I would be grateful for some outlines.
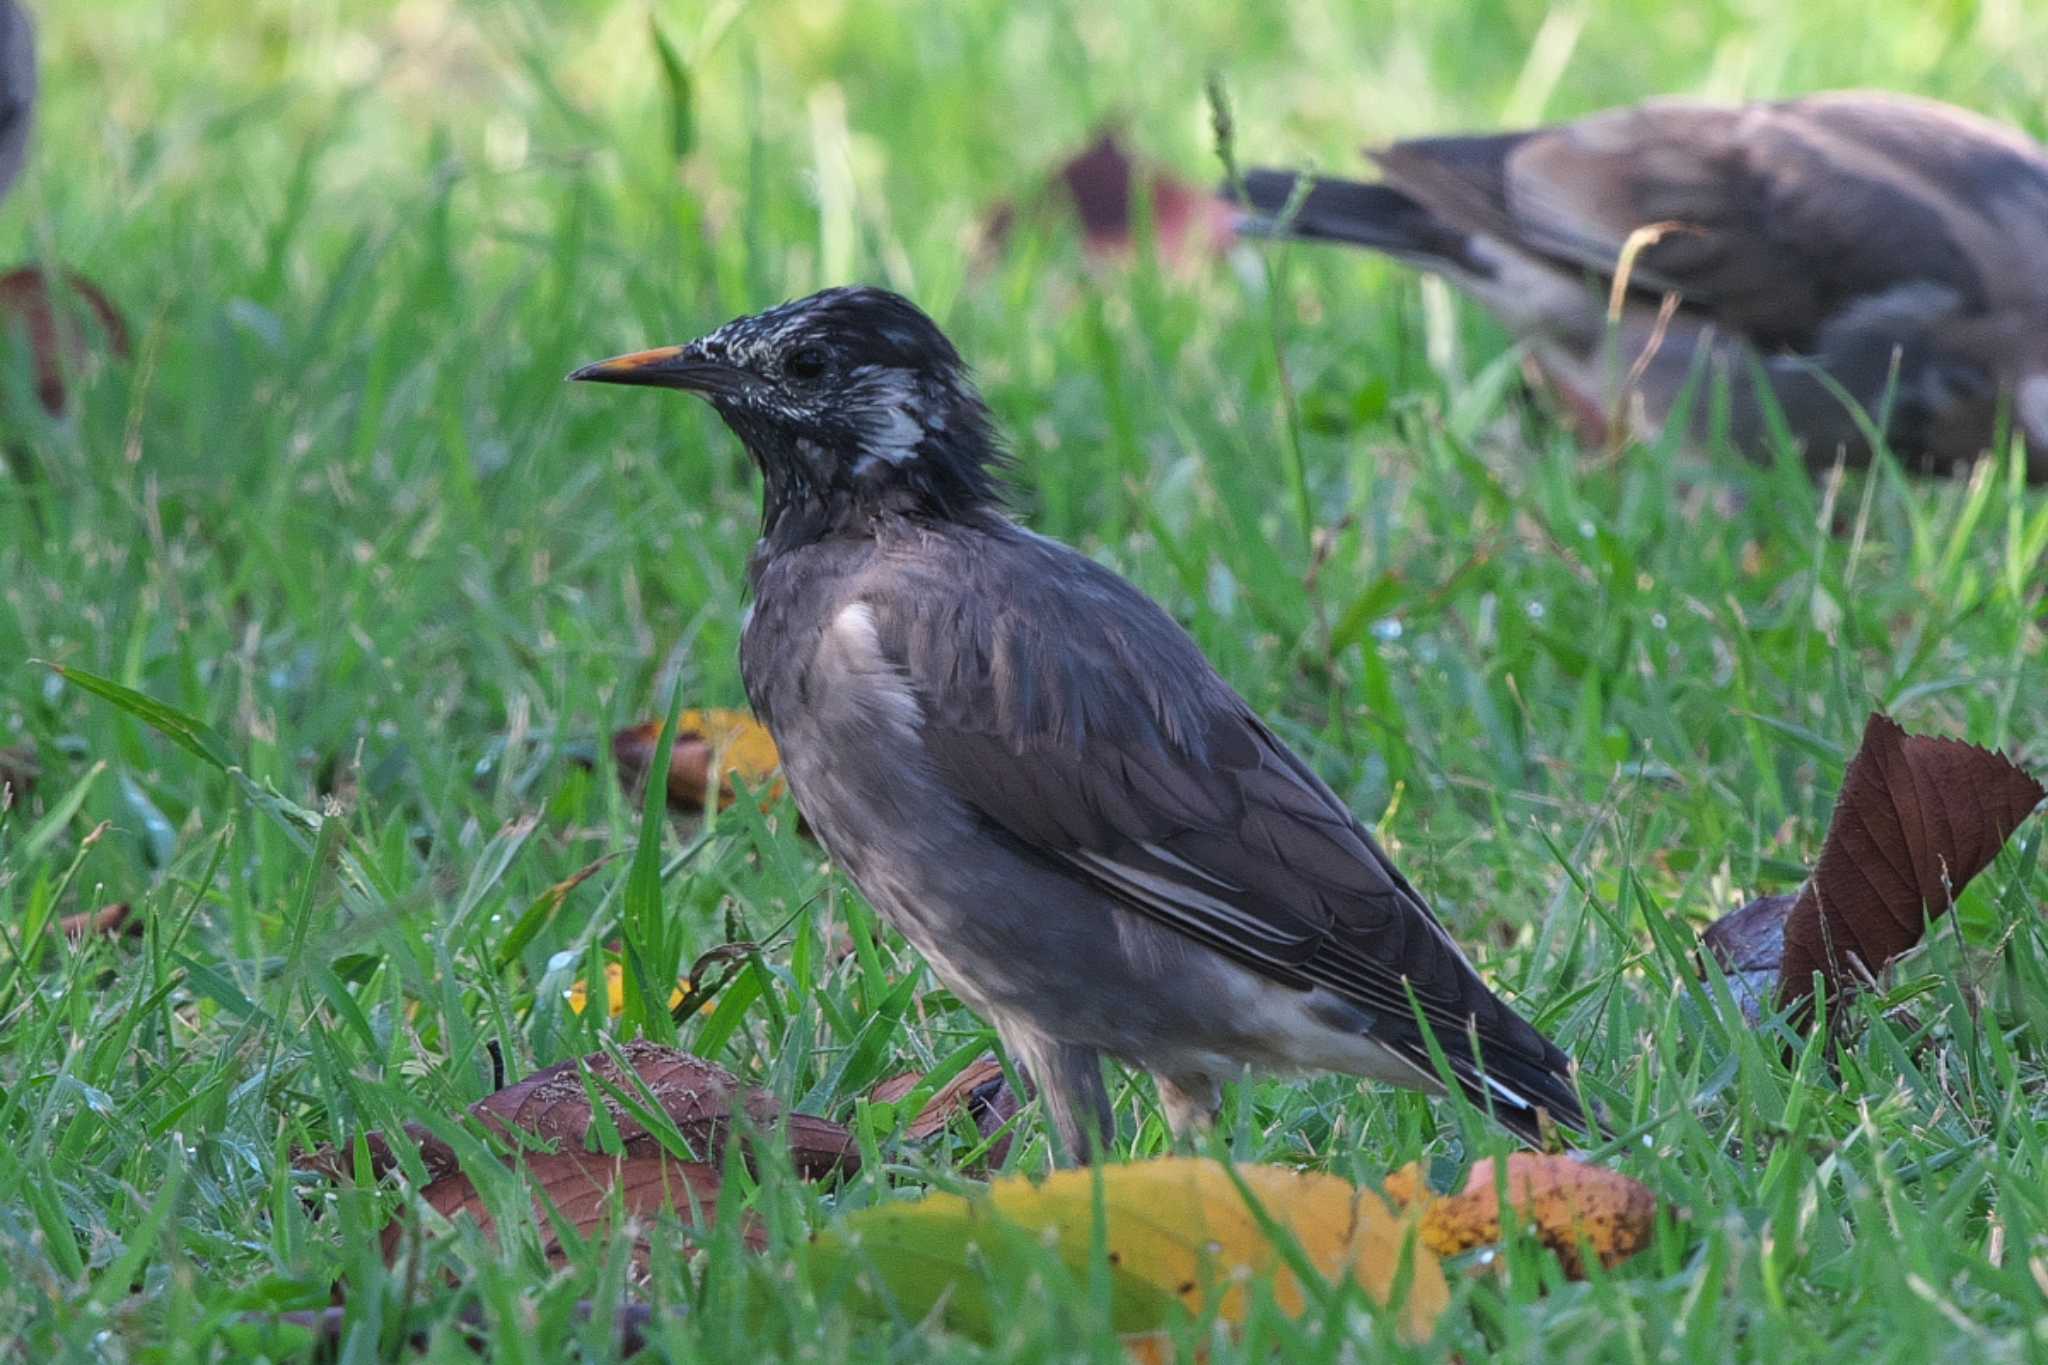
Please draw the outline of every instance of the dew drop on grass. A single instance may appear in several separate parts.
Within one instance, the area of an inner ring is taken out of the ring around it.
[[[1526,614],[1531,621],[1538,621],[1544,619],[1546,612],[1544,605],[1540,600],[1531,600],[1526,604],[1525,609]]]
[[[1384,617],[1374,622],[1370,628],[1371,634],[1377,639],[1383,642],[1393,642],[1402,638],[1404,628],[1401,621],[1394,617]]]

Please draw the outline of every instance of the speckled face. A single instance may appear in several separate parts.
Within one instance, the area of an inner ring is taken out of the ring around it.
[[[790,523],[816,535],[835,525],[861,522],[866,510],[963,515],[1001,500],[991,468],[1001,457],[987,412],[956,350],[930,319],[908,301],[885,290],[853,287],[829,290],[761,313],[736,319],[694,342],[620,357],[577,370],[575,379],[684,389],[706,398],[741,439],[765,478],[765,521],[777,525],[787,509],[813,509]]]
[[[732,367],[746,380],[708,390],[706,395],[751,446],[758,440],[785,439],[814,478],[872,477],[920,458],[932,438],[942,445],[951,410],[974,399],[958,354],[929,319],[896,296],[879,291],[855,288],[832,290],[732,321],[682,350],[696,362]]]

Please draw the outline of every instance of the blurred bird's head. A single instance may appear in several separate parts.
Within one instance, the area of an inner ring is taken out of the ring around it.
[[[884,510],[936,519],[959,519],[996,507],[1002,497],[995,473],[1003,458],[988,412],[955,348],[929,317],[903,297],[877,288],[844,286],[729,322],[697,341],[630,354],[580,368],[571,380],[665,387],[694,392],[709,401],[744,444],[765,478],[764,519],[771,532],[786,519],[822,532]]]

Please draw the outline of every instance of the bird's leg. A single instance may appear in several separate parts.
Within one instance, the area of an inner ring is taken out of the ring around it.
[[[1068,1165],[1088,1165],[1114,1138],[1114,1118],[1102,1071],[1100,1053],[1094,1049],[1053,1039],[1014,1021],[1004,1021],[997,1028],[1012,1059],[1026,1073],[1057,1134]]]
[[[1201,1136],[1211,1129],[1221,1106],[1221,1088],[1213,1077],[1201,1074],[1171,1077],[1155,1073],[1158,1096],[1177,1149],[1196,1147]]]

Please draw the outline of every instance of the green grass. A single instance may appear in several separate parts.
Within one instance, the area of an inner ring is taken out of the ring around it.
[[[1355,143],[1401,133],[1576,112],[1661,91],[1764,95],[1853,83],[1915,89],[2048,129],[2048,14],[2018,3],[1543,4],[927,3],[659,7],[693,87],[693,147],[683,159],[644,4],[117,3],[42,7],[46,93],[34,167],[0,212],[4,248],[83,270],[128,308],[138,355],[100,374],[61,425],[0,385],[14,455],[0,498],[0,741],[41,752],[41,788],[0,822],[0,1334],[27,1360],[244,1359],[238,1312],[351,1297],[350,1360],[395,1348],[403,1310],[442,1358],[466,1355],[456,1315],[480,1309],[505,1360],[606,1354],[570,1306],[616,1298],[623,1267],[599,1248],[550,1273],[530,1245],[449,1241],[414,1281],[384,1275],[375,1236],[398,1196],[352,1192],[308,1206],[288,1152],[484,1094],[495,1042],[515,1075],[629,1032],[565,1009],[563,990],[629,922],[662,959],[773,934],[757,969],[679,1038],[791,1100],[852,1122],[877,1078],[940,1060],[983,1034],[781,818],[729,818],[636,861],[641,812],[570,755],[666,703],[740,704],[735,651],[758,494],[735,442],[689,402],[565,387],[573,363],[694,334],[736,313],[851,277],[911,292],[955,335],[1016,442],[1027,520],[1128,573],[1189,625],[1225,673],[1374,825],[1488,973],[1575,1055],[1629,1137],[1610,1157],[1686,1212],[1643,1257],[1588,1284],[1560,1285],[1521,1247],[1501,1277],[1467,1280],[1422,1359],[2038,1359],[2048,1280],[2048,972],[2038,823],[1965,895],[1959,925],[1857,1014],[1839,1069],[1748,1028],[1692,975],[1695,929],[1748,894],[1791,886],[1817,848],[1842,763],[1870,707],[2048,765],[2044,613],[2048,503],[1987,464],[1972,483],[1913,484],[1885,471],[1830,493],[1795,468],[1685,462],[1648,448],[1592,463],[1508,385],[1501,334],[1462,306],[1446,322],[1409,275],[1362,256],[1300,249],[1196,272],[1091,268],[1058,231],[976,264],[976,222],[1108,117],[1192,179],[1213,177],[1202,77],[1224,73],[1245,158],[1349,165]],[[1114,1359],[1105,1312],[1085,1289],[1009,1287],[1010,1326],[986,1349],[788,1289],[809,1226],[952,1172],[967,1144],[918,1149],[879,1131],[880,1165],[835,1196],[765,1173],[766,1255],[716,1240],[694,1265],[659,1237],[656,1344],[676,1359]],[[1506,1141],[1445,1106],[1332,1078],[1252,1087],[1225,1114],[1235,1154],[1372,1178],[1418,1157],[1444,1178]],[[101,673],[206,721],[260,797],[30,659]],[[1339,1313],[1314,1334],[1261,1318],[1243,1358],[1337,1359],[1354,1321]],[[50,916],[132,900],[147,936],[68,948]],[[505,936],[536,896],[597,858],[622,851],[508,956]],[[1127,1151],[1165,1144],[1147,1087],[1118,1092]],[[1303,417],[1299,490],[1289,472],[1273,321]],[[308,837],[266,793],[331,815]],[[1047,1165],[1036,1122],[1011,1168]]]

